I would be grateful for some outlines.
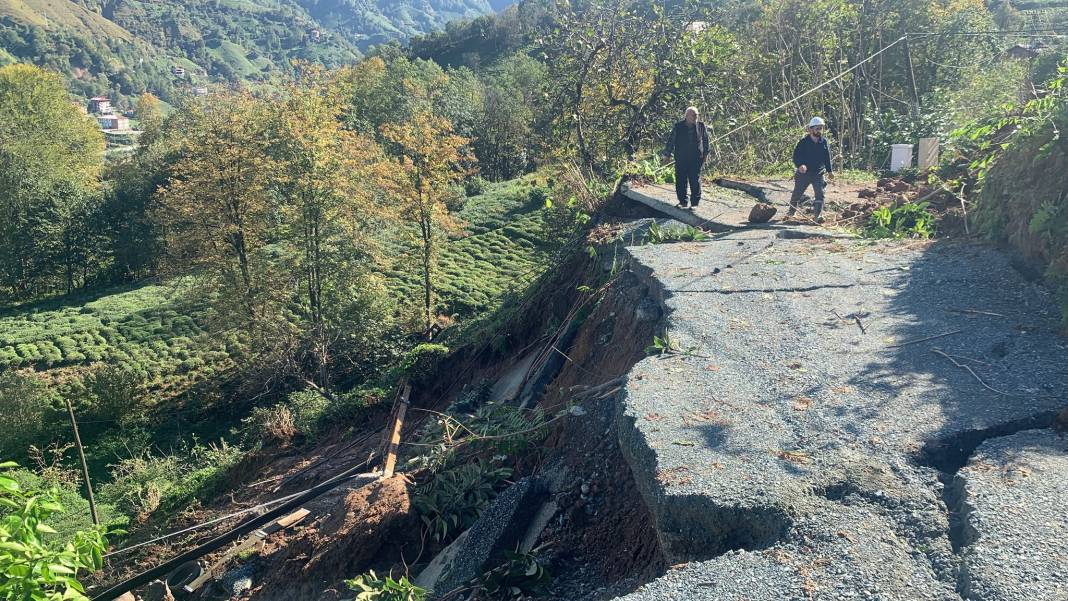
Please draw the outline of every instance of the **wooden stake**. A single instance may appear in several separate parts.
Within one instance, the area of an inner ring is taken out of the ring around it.
[[[409,397],[411,389],[411,385],[406,383],[400,396],[390,432],[390,437],[385,454],[385,458],[383,468],[383,478],[391,478],[394,474],[397,458],[397,451],[400,443],[401,433],[406,413],[409,403]]]
[[[64,399],[67,407],[75,441],[79,454],[86,486],[91,515],[94,525],[100,525],[88,468],[83,446],[81,441],[78,427],[74,411],[71,403],[68,399]]]

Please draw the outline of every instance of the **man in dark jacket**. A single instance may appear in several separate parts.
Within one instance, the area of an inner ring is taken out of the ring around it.
[[[683,208],[698,207],[701,197],[700,172],[709,152],[709,138],[705,124],[698,119],[698,110],[692,106],[687,108],[683,120],[675,124],[669,137],[664,153],[664,158],[674,156],[676,190],[679,206]],[[689,203],[687,197],[687,184],[690,189]]]
[[[793,217],[806,190],[811,185],[814,192],[813,219],[818,223],[822,222],[821,214],[824,202],[825,175],[829,180],[832,176],[832,168],[828,141],[823,136],[825,121],[819,117],[814,117],[806,128],[807,135],[799,141],[794,150],[793,161],[796,168],[795,177],[795,184],[786,218]]]

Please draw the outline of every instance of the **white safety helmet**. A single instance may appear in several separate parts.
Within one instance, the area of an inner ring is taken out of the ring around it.
[[[811,119],[806,128],[811,128],[817,126],[826,126],[825,121],[820,117],[816,116]]]

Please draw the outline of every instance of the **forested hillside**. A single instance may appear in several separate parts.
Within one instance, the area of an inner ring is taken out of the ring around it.
[[[126,109],[128,99],[147,90],[171,102],[196,87],[215,82],[264,82],[292,73],[292,61],[305,61],[330,67],[354,63],[370,46],[434,31],[455,19],[470,19],[495,10],[486,0],[436,0],[432,2],[396,2],[293,0],[248,0],[221,2],[214,0],[0,0],[0,64],[15,61],[31,62],[66,74],[74,92],[87,97],[99,94],[111,95]]]
[[[485,404],[491,387],[481,380],[494,360],[532,374],[530,349],[548,345],[537,362],[574,361],[557,343],[607,304],[619,267],[614,246],[626,226],[611,221],[604,207],[623,177],[665,183],[660,152],[686,106],[697,105],[711,136],[707,173],[781,177],[793,171],[792,150],[812,115],[825,117],[835,170],[868,182],[887,168],[891,144],[935,136],[944,142],[939,168],[898,174],[961,207],[968,231],[1025,248],[1065,290],[1064,198],[1057,185],[1025,186],[1035,197],[1018,204],[1015,181],[1028,181],[1030,165],[1061,169],[1068,51],[1061,38],[1026,29],[1021,10],[976,0],[850,0],[729,2],[621,0],[552,2],[283,0],[0,0],[0,430],[11,434],[0,439],[0,479],[0,514],[34,524],[60,511],[49,501],[43,518],[26,499],[64,499],[78,511],[44,539],[32,528],[18,535],[52,554],[32,554],[22,542],[0,546],[0,570],[32,560],[58,566],[64,578],[25,576],[14,586],[0,580],[0,598],[33,598],[41,590],[81,600],[74,578],[107,580],[134,568],[102,555],[104,530],[91,525],[81,502],[87,478],[96,484],[104,525],[126,524],[132,541],[201,517],[220,492],[261,484],[261,467],[281,460],[292,470],[356,441],[378,440],[390,399],[413,382],[423,394],[414,465],[410,551],[447,546],[521,469],[540,462],[528,443],[552,417],[539,410]],[[124,152],[108,152],[100,126],[71,99],[107,93],[120,109],[133,109],[140,134]],[[671,359],[692,358],[658,333],[618,351],[616,333],[635,324],[606,322],[583,343],[616,358],[646,351]],[[927,205],[896,194],[878,209],[928,217]],[[694,229],[670,235],[654,229],[647,243],[708,236]],[[519,558],[500,579],[542,574]],[[842,225],[845,234],[869,235],[862,222]],[[137,563],[174,550],[151,546]],[[618,296],[612,302],[644,307],[640,299]],[[551,410],[567,410],[569,387]],[[368,45],[413,36],[408,44]]]

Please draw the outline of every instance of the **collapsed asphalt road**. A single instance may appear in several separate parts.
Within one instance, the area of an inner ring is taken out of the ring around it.
[[[1021,277],[1000,252],[974,243],[875,242],[824,237],[819,229],[735,229],[709,242],[630,247],[633,269],[660,289],[666,312],[664,353],[643,360],[630,371],[618,415],[621,447],[653,519],[662,547],[675,568],[624,599],[635,601],[667,599],[750,600],[811,599],[1068,599],[1068,517],[1063,508],[1068,496],[1068,443],[1045,430],[1068,401],[1068,341],[1058,334],[1059,314],[1047,290]],[[1011,478],[994,466],[981,478],[969,462],[981,447],[980,465],[1012,464]],[[1006,513],[1035,526],[1022,536]],[[999,561],[999,557],[1027,556],[1027,561]]]

